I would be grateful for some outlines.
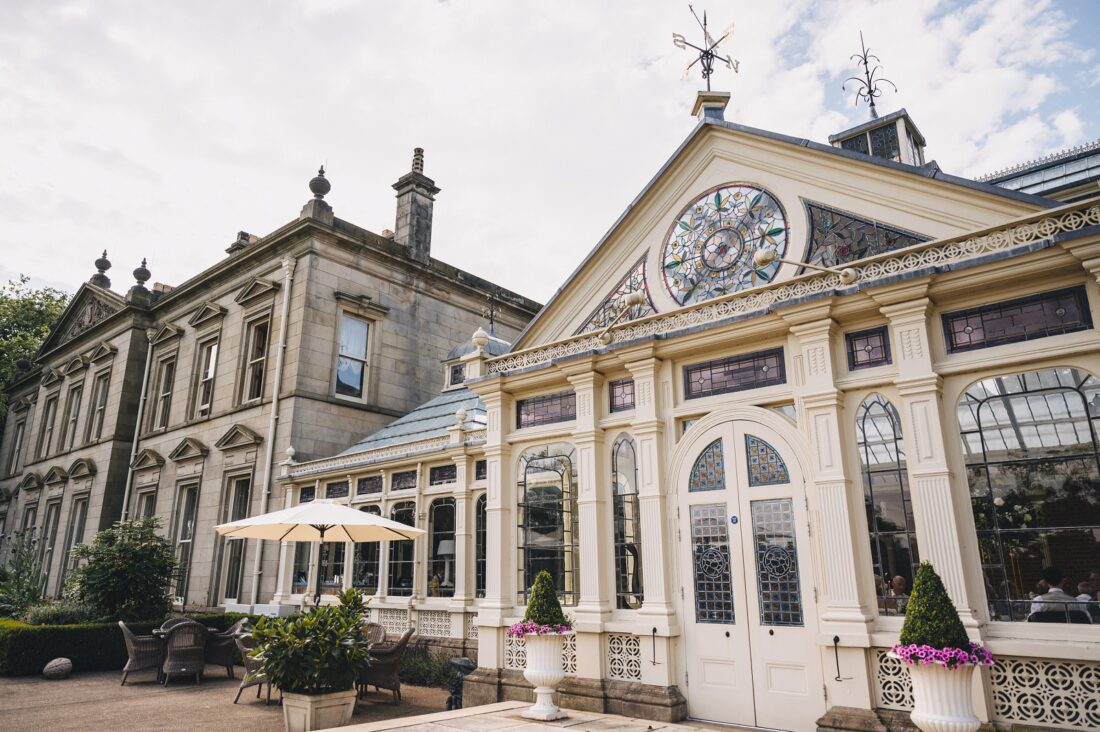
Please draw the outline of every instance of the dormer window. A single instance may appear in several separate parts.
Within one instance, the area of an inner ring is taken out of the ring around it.
[[[452,364],[449,368],[449,386],[458,386],[465,382],[465,364],[459,363],[457,364]]]

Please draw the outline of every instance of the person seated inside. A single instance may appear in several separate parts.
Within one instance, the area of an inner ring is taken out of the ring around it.
[[[887,610],[895,612],[897,614],[905,614],[905,611],[909,595],[907,591],[907,580],[904,576],[896,575],[891,579],[889,587],[887,591],[885,601]]]
[[[1065,620],[1060,622],[1070,622],[1069,612],[1085,610],[1075,597],[1066,593],[1062,587],[1064,577],[1061,571],[1054,567],[1047,567],[1042,570],[1040,585],[1045,584],[1048,588],[1046,592],[1033,598],[1031,603],[1030,614],[1052,612],[1065,614]]]

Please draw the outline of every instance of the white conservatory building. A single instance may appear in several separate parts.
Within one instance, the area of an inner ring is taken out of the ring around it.
[[[438,397],[337,456],[283,466],[287,503],[330,497],[425,528],[427,537],[398,545],[283,545],[276,603],[305,603],[317,571],[328,590],[357,585],[372,595],[374,618],[396,632],[412,625],[423,638],[479,661],[466,683],[466,704],[527,697],[522,642],[505,638],[504,629],[523,615],[526,589],[540,569],[549,569],[578,632],[566,647],[562,705],[665,720],[691,718],[785,730],[890,728],[913,703],[906,670],[884,654],[898,637],[916,564],[933,562],[973,638],[991,647],[999,662],[975,676],[974,696],[981,718],[1004,725],[1086,730],[1100,728],[1100,608],[1095,603],[1100,565],[1100,335],[1094,325],[1100,300],[1100,198],[1068,204],[951,176],[923,160],[923,139],[903,110],[842,134],[829,146],[744,127],[722,119],[728,95],[700,93],[695,129],[511,347],[480,332],[446,360],[447,385]],[[1063,618],[1038,618],[1031,603],[1044,569],[1058,568],[1074,594],[1092,595]]]

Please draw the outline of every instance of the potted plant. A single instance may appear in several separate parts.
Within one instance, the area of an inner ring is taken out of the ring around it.
[[[346,725],[350,722],[356,703],[356,680],[369,666],[368,643],[362,624],[364,605],[361,592],[352,589],[340,594],[341,604],[315,607],[301,615],[284,618],[265,617],[257,621],[253,634],[258,646],[251,654],[260,662],[262,673],[282,692],[285,729],[289,732],[304,732]]]
[[[980,721],[974,713],[972,695],[972,677],[974,668],[979,665],[993,665],[993,656],[987,649],[971,641],[941,580],[929,562],[922,562],[917,570],[898,644],[893,645],[892,652],[908,665],[914,693],[913,723],[924,732],[973,732],[979,729]]]
[[[571,624],[562,611],[550,573],[544,569],[537,575],[529,597],[524,620],[509,627],[506,635],[525,638],[526,662],[524,678],[535,687],[536,702],[532,707],[522,713],[523,717],[544,721],[560,719],[568,715],[554,703],[554,693],[565,675],[562,660],[563,636],[572,632]]]

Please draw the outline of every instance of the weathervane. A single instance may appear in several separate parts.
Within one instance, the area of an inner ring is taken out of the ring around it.
[[[876,78],[876,73],[880,70],[881,59],[870,53],[864,42],[861,30],[860,35],[862,52],[851,56],[852,60],[857,60],[857,67],[862,65],[864,75],[862,79],[856,76],[849,77],[842,86],[842,90],[846,91],[846,85],[847,81],[854,81],[859,85],[856,91],[856,104],[862,99],[868,102],[872,120],[878,117],[874,99],[882,95],[882,91],[878,88],[880,83],[888,83],[897,93],[897,86],[887,78]],[[876,63],[871,67],[872,60]]]
[[[701,64],[702,75],[707,85],[707,91],[711,91],[710,78],[714,69],[715,60],[721,61],[736,74],[739,68],[739,61],[732,59],[729,55],[723,56],[714,51],[719,44],[731,36],[733,32],[733,22],[726,28],[721,36],[716,40],[708,33],[706,11],[704,11],[702,21],[689,3],[689,8],[703,32],[704,36],[704,47],[697,46],[687,41],[683,35],[678,33],[673,33],[673,41],[675,46],[681,49],[690,48],[698,52],[699,56],[686,67],[683,74],[685,79],[696,62]]]
[[[489,335],[495,336],[496,297],[499,291],[494,291],[486,294],[487,305],[482,308],[482,316],[488,318],[489,328]]]

